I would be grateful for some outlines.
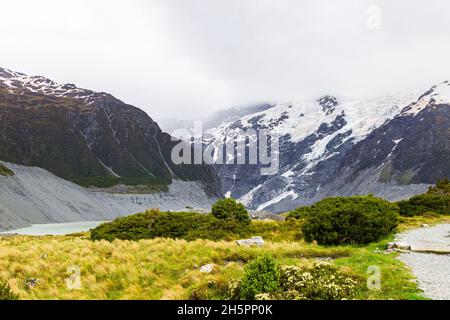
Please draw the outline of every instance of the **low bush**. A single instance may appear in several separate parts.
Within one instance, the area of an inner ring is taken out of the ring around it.
[[[249,263],[245,269],[245,274],[242,280],[231,280],[228,282],[227,299],[266,300],[335,300],[348,299],[354,297],[358,287],[362,282],[353,275],[349,275],[338,270],[333,264],[326,262],[317,262],[311,267],[299,267],[294,265],[286,266],[278,266],[277,262],[270,256],[260,256]]]
[[[13,292],[8,284],[8,283],[0,281],[0,301],[3,300],[17,300],[19,299],[18,295],[17,295]]]
[[[115,239],[126,240],[135,240],[151,238],[151,232],[150,227],[154,220],[156,219],[158,212],[151,210],[146,212],[119,218],[111,222],[105,223],[100,225],[91,231],[91,240],[106,240],[111,241]]]
[[[280,288],[273,294],[260,294],[255,297],[259,300],[270,300],[274,299],[281,300],[339,300],[352,298],[355,294],[358,283],[355,279],[341,272],[329,262],[316,262],[312,268],[302,268],[295,266],[282,266],[280,272]]]
[[[114,239],[127,240],[131,240],[150,239],[160,237],[178,239],[184,239],[189,241],[199,239],[219,240],[236,238],[250,234],[250,227],[234,220],[221,220],[211,215],[188,212],[160,212],[156,210],[150,210],[146,212],[116,219],[115,221],[103,224],[92,230],[91,235],[91,240],[104,240],[113,241]]]
[[[247,210],[243,204],[239,203],[234,199],[227,198],[225,199],[221,199],[216,202],[212,207],[212,212],[211,210],[212,215],[219,219],[224,220],[234,220],[244,224],[250,224],[251,220]]]
[[[433,212],[437,214],[446,215],[450,215],[450,181],[447,179],[438,182],[435,186],[431,187],[427,193],[415,196],[407,200],[397,202],[399,209],[400,215],[405,216],[412,216],[423,215],[429,212]]]
[[[291,217],[301,218],[302,221],[301,228],[305,240],[309,242],[316,241],[320,244],[327,245],[360,244],[364,244],[376,241],[388,235],[398,225],[398,206],[389,202],[369,195],[369,196],[338,197],[325,199],[309,207],[302,207],[291,214]]]
[[[245,275],[239,286],[240,297],[247,300],[255,299],[256,296],[260,294],[271,293],[275,292],[279,288],[280,272],[276,260],[272,257],[268,255],[263,255],[258,257],[247,265],[245,269]]]

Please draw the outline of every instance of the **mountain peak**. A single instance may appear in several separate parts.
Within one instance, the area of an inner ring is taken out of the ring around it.
[[[106,95],[105,93],[100,93],[85,89],[79,88],[75,85],[70,83],[60,84],[52,80],[42,76],[29,76],[25,74],[0,67],[0,88],[6,89],[11,93],[18,90],[24,90],[31,93],[57,97],[70,98],[78,100],[90,105],[94,103]]]
[[[338,102],[337,98],[329,95],[325,95],[317,100],[317,103],[321,106],[323,111],[328,115],[334,112],[335,108],[338,104]]]
[[[450,104],[450,82],[446,80],[446,81],[432,87],[424,93],[414,102],[408,106],[402,111],[401,115],[410,115],[415,116],[423,110],[429,107],[442,104]]]

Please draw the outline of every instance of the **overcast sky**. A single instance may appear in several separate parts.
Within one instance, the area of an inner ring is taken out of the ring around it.
[[[167,117],[198,119],[215,110],[235,106],[264,102],[290,101],[330,94],[347,97],[376,96],[425,87],[450,78],[450,0],[389,0],[383,1],[343,0],[121,0],[60,1],[56,0],[13,0],[0,3],[0,66],[33,75],[43,75],[59,82],[74,83],[81,87],[108,92],[125,101],[143,109],[156,119]]]

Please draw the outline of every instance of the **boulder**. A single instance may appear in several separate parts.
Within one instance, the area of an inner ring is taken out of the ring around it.
[[[407,244],[408,243],[398,242],[389,242],[386,247],[386,248],[388,251],[403,250],[409,250],[411,249],[411,245]]]
[[[410,250],[411,248],[411,246],[409,244],[400,242],[398,242],[395,244],[395,248],[401,250]]]
[[[395,249],[396,247],[396,243],[394,242],[389,242],[386,247],[386,249]]]
[[[284,221],[285,219],[285,217],[279,214],[274,213],[265,211],[248,210],[248,212],[252,220],[267,220],[280,221]]]
[[[237,240],[236,243],[240,246],[263,246],[265,242],[264,241],[262,238],[263,237],[256,236],[258,237],[252,237],[251,239],[247,239]]]
[[[208,264],[206,265],[205,265],[200,268],[200,272],[205,273],[210,273],[212,272],[214,268],[214,264]]]

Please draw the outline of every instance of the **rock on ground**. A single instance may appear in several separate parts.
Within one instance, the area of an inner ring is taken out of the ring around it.
[[[253,237],[250,239],[245,239],[237,240],[236,243],[240,246],[263,246],[265,242],[264,241],[262,238],[263,237],[255,236],[257,237]]]

